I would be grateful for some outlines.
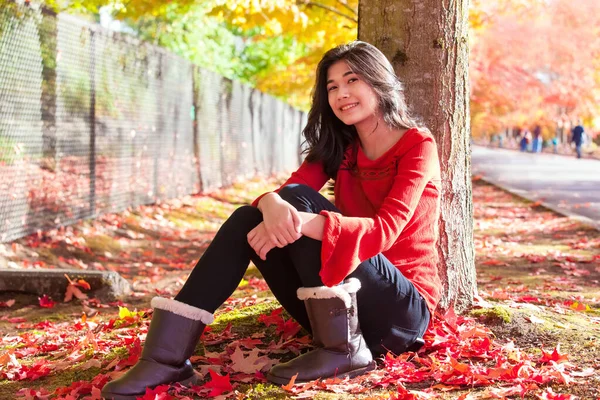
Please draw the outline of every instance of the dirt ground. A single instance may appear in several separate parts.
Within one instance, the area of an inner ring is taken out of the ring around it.
[[[142,336],[147,328],[150,300],[154,295],[174,296],[220,225],[234,209],[274,186],[278,179],[250,181],[209,195],[188,197],[105,216],[62,229],[31,236],[0,246],[0,266],[12,268],[74,268],[117,271],[130,281],[134,289],[132,296],[108,304],[91,298],[63,303],[61,298],[50,308],[41,307],[38,295],[18,293],[0,293],[0,327],[3,337],[0,347],[0,399],[55,398],[96,399],[104,378],[117,376],[127,365],[127,356],[132,344],[123,342],[126,331],[131,337]],[[482,340],[493,341],[510,357],[549,358],[542,364],[561,365],[552,371],[557,377],[527,390],[526,399],[600,399],[600,232],[515,197],[477,179],[473,186],[476,265],[479,292],[466,318],[479,324]],[[469,385],[432,374],[420,381],[389,382],[385,376],[393,375],[393,369],[381,361],[378,374],[339,390],[335,384],[325,384],[300,391],[288,390],[263,383],[260,376],[237,378],[234,392],[224,392],[221,398],[415,398],[467,399],[486,398],[520,398],[518,394],[509,394],[510,380],[474,381]],[[220,368],[223,373],[230,371],[231,344],[253,336],[271,345],[261,351],[278,359],[288,359],[307,346],[302,331],[288,338],[285,330],[265,325],[264,317],[279,307],[255,269],[251,267],[239,289],[216,314],[217,318],[210,334],[222,339],[206,340],[198,348],[195,364],[209,381],[207,354],[221,354]],[[492,359],[483,362],[476,357],[462,355],[461,368],[451,371],[455,376],[471,374],[466,366],[492,367]],[[297,347],[273,350],[273,344],[283,336]],[[439,334],[432,331],[423,355],[435,347]],[[401,386],[414,391],[413,397],[402,392]]]

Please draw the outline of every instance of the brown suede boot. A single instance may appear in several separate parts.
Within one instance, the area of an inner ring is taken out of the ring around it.
[[[106,400],[133,400],[145,394],[147,388],[153,388],[162,384],[179,383],[183,385],[196,384],[197,376],[188,359],[192,354],[206,325],[212,323],[214,314],[178,301],[159,297],[154,297],[151,303],[154,310],[152,319],[141,356],[137,363],[120,378],[105,385],[101,394]]]
[[[350,278],[343,285],[332,287],[299,288],[298,293],[299,299],[304,300],[313,333],[313,341],[317,348],[299,356],[291,361],[274,366],[266,376],[269,381],[278,384],[287,384],[293,376],[297,374],[296,382],[306,382],[320,378],[324,379],[335,376],[340,378],[357,376],[374,369],[376,365],[360,331],[358,319],[356,300],[356,293],[360,288],[360,281],[355,278]]]

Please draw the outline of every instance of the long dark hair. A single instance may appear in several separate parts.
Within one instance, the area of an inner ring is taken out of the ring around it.
[[[352,72],[358,75],[373,88],[379,100],[379,108],[383,114],[383,120],[389,127],[397,129],[406,129],[417,127],[418,123],[410,114],[405,101],[402,84],[395,74],[392,65],[381,51],[371,44],[360,41],[354,41],[347,44],[341,45],[326,52],[317,67],[315,85],[312,91],[312,105],[308,115],[308,121],[303,133],[308,145],[305,151],[307,162],[322,161],[325,173],[331,178],[335,179],[343,159],[344,153],[348,146],[356,140],[357,134],[355,127],[346,125],[336,117],[328,102],[327,81],[327,74],[330,67],[335,63],[341,60],[345,61]]]

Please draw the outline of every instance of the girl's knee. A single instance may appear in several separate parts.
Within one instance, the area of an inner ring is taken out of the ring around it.
[[[255,225],[259,223],[262,219],[262,214],[258,208],[249,205],[245,205],[236,209],[231,215],[228,220],[243,224],[247,223],[251,225]]]
[[[300,197],[306,196],[309,192],[316,192],[312,188],[306,185],[300,184],[289,184],[280,189],[278,193],[281,198],[287,201],[294,200]]]

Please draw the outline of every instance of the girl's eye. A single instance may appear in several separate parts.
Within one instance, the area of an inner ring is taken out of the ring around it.
[[[358,80],[357,78],[350,78],[348,81],[348,83],[351,83]]]
[[[332,89],[336,89],[336,87],[334,86],[329,87],[327,90],[329,91],[327,92],[334,90]]]

